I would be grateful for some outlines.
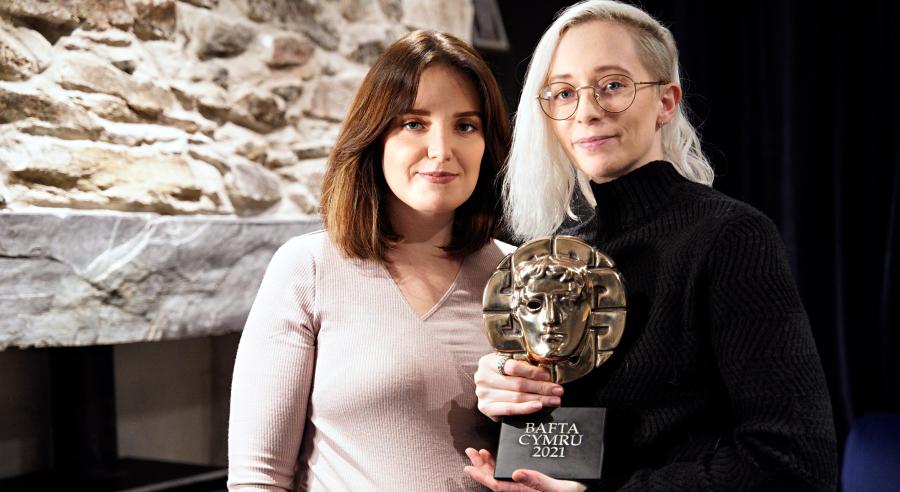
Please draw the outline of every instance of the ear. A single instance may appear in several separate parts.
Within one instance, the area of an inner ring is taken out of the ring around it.
[[[660,87],[659,111],[656,124],[660,127],[668,123],[674,117],[679,104],[682,98],[682,91],[680,86],[676,84],[668,84]]]

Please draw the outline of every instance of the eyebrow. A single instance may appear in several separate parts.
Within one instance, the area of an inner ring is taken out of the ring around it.
[[[478,111],[467,111],[461,112],[453,114],[454,117],[473,117],[483,118],[482,112]],[[428,116],[432,113],[430,111],[424,110],[411,109],[404,112],[403,115],[409,115]]]
[[[616,70],[621,72],[626,75],[630,75],[632,73],[620,65],[610,64],[612,65],[606,65],[598,66],[593,69],[593,73],[596,74],[604,72]],[[547,82],[553,82],[559,80],[568,80],[573,78],[571,74],[567,73],[553,75],[548,78]]]

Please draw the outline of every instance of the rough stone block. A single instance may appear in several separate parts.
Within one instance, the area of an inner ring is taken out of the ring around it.
[[[264,49],[264,58],[267,65],[274,68],[279,68],[304,65],[311,57],[315,48],[311,42],[300,36],[286,33],[284,34],[271,34],[260,36],[260,42]]]
[[[171,154],[152,147],[127,148],[84,141],[66,142],[48,138],[19,136],[15,140],[0,142],[0,170],[6,169],[6,183],[18,202],[37,206],[130,211],[144,211],[171,214],[222,213],[222,200],[219,191],[223,186],[221,181],[209,182],[196,176],[185,156]]]
[[[63,138],[76,138],[97,139],[103,129],[92,119],[87,111],[76,105],[63,101],[56,100],[45,94],[33,89],[28,89],[10,84],[0,83],[0,123],[22,122],[21,130],[27,133],[59,136]],[[40,122],[48,123],[43,126]]]
[[[237,161],[228,163],[230,171],[225,176],[225,184],[230,200],[238,215],[256,215],[278,203],[281,199],[281,188],[277,175],[255,163]]]
[[[149,40],[170,39],[176,30],[176,0],[130,0],[135,12],[134,32],[140,39]]]
[[[51,48],[48,42],[36,32],[28,29],[11,27],[0,22],[0,80],[14,81],[25,80],[43,71],[49,63],[49,52]]]
[[[173,107],[176,100],[173,94],[162,87],[150,81],[137,80],[105,61],[93,55],[76,53],[72,53],[58,61],[48,70],[49,76],[65,89],[114,95],[123,98],[130,108],[148,118],[156,118],[165,110]]]
[[[446,0],[442,1],[422,0],[402,0],[402,24],[416,28],[429,28],[451,33],[468,42],[472,42],[472,29],[474,17],[474,7],[471,0]]]

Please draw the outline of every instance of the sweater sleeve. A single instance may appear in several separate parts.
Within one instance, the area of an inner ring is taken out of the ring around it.
[[[315,359],[317,325],[315,310],[315,262],[304,237],[290,240],[276,252],[268,267],[240,340],[233,376],[228,441],[229,465],[228,490],[253,491],[279,491],[291,489],[295,474],[295,466],[304,428]]]
[[[807,318],[791,275],[782,243],[774,224],[764,216],[747,214],[733,219],[724,225],[710,251],[707,264],[709,334],[716,365],[733,413],[732,431],[693,462],[675,462],[654,470],[639,470],[618,486],[598,484],[590,490],[654,491],[719,490],[742,491],[804,490],[833,491],[836,486],[836,441],[827,386]]]

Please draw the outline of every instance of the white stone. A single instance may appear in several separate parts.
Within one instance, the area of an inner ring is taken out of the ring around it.
[[[149,80],[135,79],[95,55],[83,53],[68,53],[65,57],[56,61],[48,71],[48,76],[66,89],[108,94],[118,96],[125,100],[132,109],[149,117],[156,117],[165,110],[173,107],[176,98],[164,88]]]
[[[342,32],[342,36],[338,50],[341,55],[354,62],[370,66],[390,44],[409,32],[405,27],[387,23],[357,23],[347,26]]]
[[[268,66],[275,68],[281,68],[302,65],[308,62],[312,56],[316,47],[306,38],[293,33],[268,33],[258,36],[258,42],[265,61]]]
[[[385,18],[384,14],[379,7],[377,2],[369,0],[340,0],[339,5],[342,16],[347,20],[354,23],[359,21],[378,22]]]
[[[116,29],[110,29],[102,31],[86,30],[78,29],[72,34],[80,36],[94,43],[106,45],[113,47],[130,47],[136,40],[134,34]]]
[[[316,140],[298,142],[292,149],[297,159],[301,160],[319,158],[328,156],[335,143],[334,139],[322,139]]]
[[[254,161],[262,163],[269,148],[267,141],[260,135],[245,128],[231,123],[227,123],[216,130],[213,139],[221,143],[233,153]]]
[[[318,78],[308,96],[304,96],[305,104],[305,111],[308,115],[318,118],[339,122],[343,121],[349,107],[352,102],[365,74],[365,71],[346,71],[334,76]]]
[[[5,170],[5,180],[15,199],[24,204],[49,207],[94,208],[130,211],[149,211],[174,214],[223,213],[222,204],[218,192],[222,186],[222,180],[208,182],[195,175],[186,157],[160,146],[131,148],[98,142],[78,141],[65,141],[44,137],[21,136],[0,142],[0,170]],[[186,147],[186,141],[178,146]]]
[[[414,28],[432,29],[452,33],[463,40],[472,43],[472,29],[474,18],[474,7],[471,0],[444,0],[440,1],[426,0],[402,0],[402,9],[403,13],[402,20],[404,24]]]
[[[59,101],[29,85],[0,82],[0,123],[15,122],[19,131],[32,134],[57,136],[61,138],[76,139],[97,139],[102,129],[85,109],[65,101]]]
[[[49,63],[51,58],[52,47],[47,40],[37,32],[27,28],[17,27],[7,24],[0,19],[0,80],[22,80],[27,79],[45,70]]]
[[[188,134],[184,131],[176,127],[152,124],[138,123],[129,123],[107,122],[103,128],[103,132],[100,138],[101,140],[115,144],[131,147],[137,147],[142,145],[153,144],[159,142],[170,142],[178,140],[187,141]]]
[[[278,203],[282,199],[280,183],[277,176],[270,171],[255,163],[243,160],[229,162],[230,171],[225,175],[225,186],[232,205],[238,215],[255,215],[265,211]]]
[[[133,30],[138,37],[145,40],[168,39],[173,36],[176,26],[176,0],[129,0],[131,6],[135,13],[135,21]]]

